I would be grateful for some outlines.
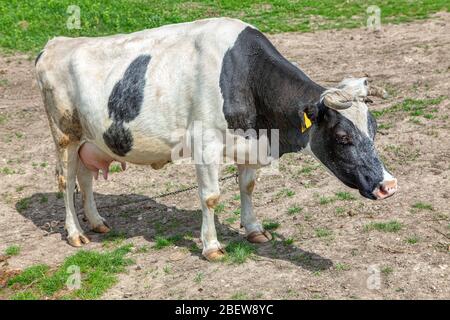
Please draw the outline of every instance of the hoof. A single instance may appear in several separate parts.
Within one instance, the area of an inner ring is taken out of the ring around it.
[[[246,237],[249,242],[254,243],[264,243],[269,241],[272,240],[272,235],[267,231],[259,232],[261,231],[253,231]]]
[[[207,260],[211,262],[218,261],[224,258],[225,257],[225,253],[224,249],[213,249],[206,251],[203,255]]]
[[[100,225],[98,225],[91,230],[97,233],[107,233],[111,231],[111,229],[110,228],[103,224]]]
[[[89,238],[82,234],[79,234],[74,236],[68,237],[68,242],[71,246],[76,247],[80,247],[84,244],[88,244],[90,242]]]

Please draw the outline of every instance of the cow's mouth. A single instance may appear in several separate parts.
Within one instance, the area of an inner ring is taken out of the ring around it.
[[[376,199],[380,200],[388,198],[392,196],[397,190],[397,179],[394,178],[392,179],[381,182],[379,186],[373,191],[373,195],[374,195]]]

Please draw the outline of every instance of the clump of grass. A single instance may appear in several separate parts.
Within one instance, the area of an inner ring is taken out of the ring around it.
[[[335,198],[330,197],[326,197],[324,196],[319,198],[319,204],[321,205],[325,205],[331,203],[335,201]]]
[[[30,285],[46,277],[46,273],[49,271],[50,267],[44,264],[39,264],[37,265],[31,266],[25,269],[19,274],[11,278],[8,282],[8,286],[12,286],[16,284],[23,285]]]
[[[160,236],[156,236],[155,241],[155,245],[152,247],[158,250],[160,250],[166,247],[168,247],[174,245],[177,241],[181,240],[182,237],[177,235],[178,236],[166,237]]]
[[[219,203],[219,205],[218,203],[214,209],[214,213],[218,214],[224,212],[225,208],[225,205],[223,203]]]
[[[30,205],[30,199],[28,198],[23,198],[17,202],[16,207],[19,212],[22,212],[28,209]]]
[[[41,292],[47,296],[52,296],[60,290],[64,288],[70,275],[69,271],[71,266],[76,266],[80,271],[82,275],[81,287],[73,291],[70,296],[74,298],[85,299],[95,299],[99,297],[109,288],[118,281],[115,274],[125,271],[125,267],[130,265],[134,262],[130,259],[125,257],[131,251],[132,245],[128,244],[112,251],[103,253],[99,252],[82,250],[71,256],[66,258],[62,266],[53,274],[43,279],[39,285]]]
[[[203,280],[204,274],[202,272],[198,272],[194,278],[194,282],[198,284],[199,283]]]
[[[225,260],[231,263],[237,264],[241,264],[247,261],[256,251],[255,247],[247,242],[241,241],[231,241],[226,248],[227,255],[226,253],[225,258]]]
[[[285,188],[281,190],[277,193],[277,197],[291,197],[295,195],[295,192],[293,190],[286,188]]]
[[[420,210],[426,210],[433,211],[434,209],[432,205],[428,203],[421,202],[417,202],[412,205],[412,208]]]
[[[403,225],[400,222],[393,220],[386,222],[373,222],[364,226],[364,230],[368,232],[369,231],[375,230],[385,232],[397,232],[402,229]]]
[[[232,165],[229,165],[225,167],[225,172],[229,174],[233,174],[237,172],[237,170],[236,166]]]
[[[148,245],[144,245],[140,246],[140,247],[136,249],[136,253],[147,253],[149,250],[150,249]]]
[[[336,263],[335,268],[338,271],[346,271],[350,270],[350,266],[344,263]]]
[[[331,236],[332,235],[332,231],[326,228],[317,228],[315,231],[315,233],[318,238],[322,238]]]
[[[292,238],[287,238],[283,240],[283,245],[285,246],[289,246],[293,244],[294,243],[294,239]]]
[[[393,273],[394,270],[393,269],[391,266],[385,266],[383,267],[382,267],[381,271],[384,275],[388,275]]]
[[[412,236],[407,238],[405,241],[409,244],[413,245],[418,243],[420,239],[419,238],[418,236],[414,235]]]
[[[16,245],[11,245],[5,249],[5,255],[10,256],[14,256],[19,255],[19,254],[21,250],[20,246]]]
[[[30,290],[25,290],[27,291],[23,291],[13,294],[10,298],[10,300],[38,300],[38,297]]]
[[[7,167],[3,167],[0,171],[2,173],[6,175],[11,175],[16,173],[16,171]]]
[[[304,209],[296,205],[293,206],[289,207],[287,211],[287,212],[289,215],[293,215],[299,213]]]
[[[337,207],[336,206],[335,211],[338,216],[342,216],[345,215],[345,208],[341,207]]]
[[[263,223],[263,228],[266,230],[273,230],[277,229],[280,225],[280,223],[272,220],[264,220]]]
[[[104,236],[103,242],[103,246],[108,247],[121,245],[126,238],[127,234],[124,232],[120,231],[112,230]]]
[[[428,99],[411,99],[409,98],[400,103],[384,109],[377,111],[372,111],[372,114],[377,118],[378,118],[387,114],[401,111],[406,112],[411,116],[422,116],[427,107],[440,104],[445,98],[444,96]]]
[[[229,224],[234,224],[238,219],[238,217],[236,216],[231,216],[233,217],[229,217],[225,219],[225,222]]]
[[[356,197],[351,194],[352,193],[346,192],[337,192],[335,195],[338,200],[348,201],[355,200],[356,200]]]
[[[239,292],[234,294],[229,298],[232,300],[247,300],[248,298],[247,294],[245,293]]]
[[[120,164],[115,164],[117,163],[113,164],[112,164],[109,169],[109,172],[113,173],[117,173],[122,171],[122,168]]]

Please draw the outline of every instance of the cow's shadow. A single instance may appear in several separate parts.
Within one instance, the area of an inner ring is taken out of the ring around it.
[[[116,239],[140,236],[153,243],[158,236],[174,240],[177,246],[188,248],[191,254],[201,257],[201,248],[193,239],[200,237],[201,216],[201,210],[186,210],[174,207],[169,207],[145,196],[136,194],[118,195],[105,195],[96,193],[95,197],[99,212],[107,221],[112,228],[111,232],[105,235],[89,232],[85,232],[93,242],[113,241]],[[50,233],[60,233],[62,238],[66,240],[66,233],[64,229],[65,207],[60,193],[37,193],[16,203],[16,209],[26,218],[30,220],[38,227]],[[282,235],[278,234],[273,240],[267,243],[257,245],[256,256],[262,258],[266,257],[272,259],[285,260],[311,271],[316,271],[329,269],[333,265],[332,261],[312,252],[305,251],[293,245],[286,245],[287,241]],[[240,241],[244,239],[242,233],[226,224],[220,222],[216,214],[215,223],[219,240],[224,244],[234,241]],[[77,194],[75,198],[75,204],[83,230],[88,231],[89,227],[83,216],[81,195]]]

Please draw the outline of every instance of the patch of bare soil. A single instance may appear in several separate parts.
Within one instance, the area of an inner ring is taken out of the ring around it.
[[[381,202],[366,200],[330,176],[310,158],[294,153],[281,159],[281,175],[258,178],[254,199],[255,210],[261,220],[273,220],[280,223],[275,242],[259,245],[254,258],[241,265],[207,262],[201,256],[199,235],[201,218],[196,190],[153,201],[138,201],[163,192],[175,190],[196,183],[193,166],[170,165],[156,172],[149,167],[131,166],[126,172],[112,174],[110,180],[96,182],[95,189],[99,210],[116,232],[124,233],[125,243],[132,242],[138,250],[132,254],[137,263],[120,276],[118,284],[109,290],[104,298],[158,299],[177,298],[205,299],[241,297],[263,299],[349,298],[390,299],[450,299],[449,235],[450,157],[449,103],[450,81],[450,14],[438,14],[430,20],[408,24],[384,26],[382,32],[374,33],[363,29],[282,34],[270,36],[279,50],[315,80],[326,85],[334,85],[344,77],[369,75],[374,83],[385,86],[392,95],[387,101],[376,100],[372,110],[380,110],[410,98],[425,99],[446,96],[434,108],[431,118],[415,117],[404,111],[386,114],[378,121],[382,126],[377,137],[377,146],[388,167],[399,180],[400,189],[394,197]],[[8,259],[10,271],[38,263],[57,265],[67,256],[77,251],[65,242],[63,201],[58,195],[54,172],[54,148],[42,103],[34,80],[32,59],[24,55],[0,56],[0,254],[10,245],[19,244],[22,249],[19,255]],[[221,183],[224,211],[217,215],[216,224],[222,244],[243,238],[233,211],[239,207],[237,184],[231,179]],[[364,228],[368,223],[393,220],[400,222],[403,227],[398,232],[368,231]],[[184,239],[175,246],[159,250],[153,248],[156,234],[167,236],[184,235]],[[103,249],[105,236],[87,232],[92,240],[87,249]],[[354,200],[332,200],[337,191],[346,191],[355,196]],[[286,188],[295,192],[293,196],[280,195],[279,191]],[[77,194],[77,208],[82,218],[81,197]],[[113,206],[123,202],[132,202],[123,206]]]

